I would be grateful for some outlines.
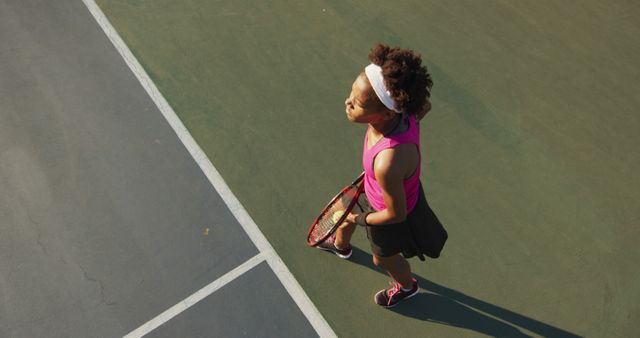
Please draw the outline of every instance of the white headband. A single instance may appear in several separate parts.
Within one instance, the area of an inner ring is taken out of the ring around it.
[[[384,105],[389,109],[397,113],[402,113],[395,108],[395,104],[392,98],[390,93],[387,89],[384,83],[384,79],[382,73],[382,68],[375,64],[369,64],[365,69],[365,73],[373,89],[377,96]]]

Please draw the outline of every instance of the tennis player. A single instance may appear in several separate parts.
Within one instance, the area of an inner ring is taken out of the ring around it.
[[[412,235],[410,224],[419,199],[423,194],[419,179],[421,163],[419,121],[431,108],[430,93],[433,83],[430,75],[422,64],[421,56],[413,51],[376,44],[367,56],[371,62],[356,79],[345,102],[347,119],[351,122],[369,124],[365,135],[362,161],[365,173],[364,182],[365,190],[358,202],[359,210],[355,209],[338,229],[336,234],[317,247],[334,253],[342,258],[350,258],[352,251],[350,240],[358,225],[364,226],[372,248],[374,264],[386,270],[394,281],[391,288],[379,291],[374,297],[375,303],[384,307],[391,307],[416,294],[419,289],[417,281],[412,275],[407,258],[420,253],[411,252]]]

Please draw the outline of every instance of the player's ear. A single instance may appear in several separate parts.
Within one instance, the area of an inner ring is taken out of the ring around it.
[[[395,118],[397,113],[389,109],[385,109],[385,117],[384,115],[385,120],[393,120]]]

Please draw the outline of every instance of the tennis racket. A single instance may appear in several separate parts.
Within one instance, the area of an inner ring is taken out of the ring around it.
[[[339,192],[325,207],[317,218],[313,222],[309,230],[307,237],[307,242],[309,246],[315,246],[321,243],[333,234],[339,226],[343,222],[354,207],[363,189],[363,185],[364,171],[354,181]]]

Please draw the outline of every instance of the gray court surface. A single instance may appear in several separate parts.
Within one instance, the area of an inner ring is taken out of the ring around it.
[[[257,254],[257,250],[89,13],[81,1],[0,0],[0,201],[0,337],[116,337],[125,335]],[[150,336],[168,337],[245,336],[315,336],[315,332],[267,264],[263,262],[152,332]]]

